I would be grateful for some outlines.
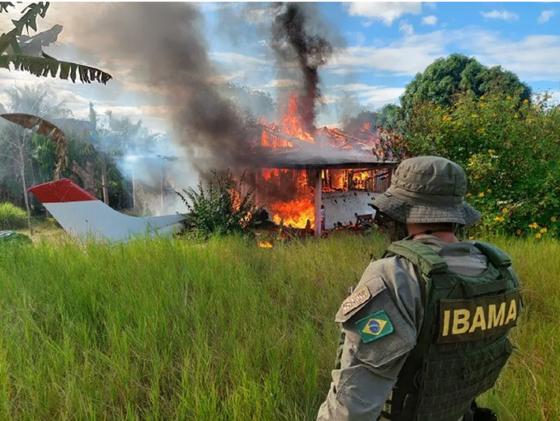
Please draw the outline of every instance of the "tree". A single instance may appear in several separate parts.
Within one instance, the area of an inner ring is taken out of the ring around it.
[[[499,66],[489,68],[479,63],[476,59],[457,54],[453,54],[446,58],[440,58],[426,68],[423,73],[418,73],[414,79],[406,86],[405,92],[401,98],[401,105],[404,119],[409,118],[415,104],[427,102],[442,106],[451,106],[454,102],[458,93],[468,93],[478,98],[484,95],[495,94],[503,94],[520,100],[531,100],[531,90],[526,84],[522,83],[514,73],[504,70]]]
[[[398,105],[394,104],[387,104],[379,111],[377,119],[378,125],[386,129],[395,130],[399,128],[399,122],[402,120],[401,109]]]
[[[415,105],[407,131],[407,149],[414,155],[439,155],[459,163],[466,171],[469,177],[469,189],[467,200],[483,213],[482,222],[478,227],[491,233],[499,232],[518,235],[531,234],[538,239],[548,236],[560,237],[560,147],[558,135],[560,131],[560,107],[548,105],[544,102],[531,103],[526,99],[522,101],[504,94],[490,94],[480,98],[464,93],[457,97],[453,106],[447,107],[426,102]]]
[[[17,70],[26,71],[38,76],[46,77],[48,75],[66,80],[70,78],[74,83],[78,77],[81,82],[88,83],[95,81],[105,83],[112,78],[110,74],[96,68],[71,62],[61,61],[42,52],[42,47],[54,41],[62,29],[61,25],[56,25],[48,31],[39,34],[34,37],[24,36],[22,31],[31,29],[37,32],[37,17],[44,18],[50,3],[39,2],[30,4],[22,10],[23,16],[18,20],[13,20],[14,28],[10,31],[0,35],[0,67],[8,69],[12,66]],[[6,10],[14,4],[3,1],[0,5],[0,13],[8,11]]]

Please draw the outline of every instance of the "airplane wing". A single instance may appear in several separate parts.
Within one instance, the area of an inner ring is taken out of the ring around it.
[[[179,231],[182,227],[181,221],[184,220],[184,216],[178,214],[172,215],[145,217],[136,217],[123,214],[113,209],[79,186],[69,179],[62,179],[55,181],[49,182],[33,186],[28,189],[45,207],[63,228],[68,233],[80,239],[92,238],[113,241],[125,241],[135,236],[171,235]]]

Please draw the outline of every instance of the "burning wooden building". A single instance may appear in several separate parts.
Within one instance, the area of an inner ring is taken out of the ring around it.
[[[378,130],[366,125],[358,133],[350,135],[339,130],[325,127],[309,132],[303,129],[296,111],[297,103],[295,95],[289,101],[286,113],[279,124],[261,122],[262,133],[258,143],[258,158],[250,160],[255,163],[249,170],[249,183],[254,187],[256,203],[267,210],[275,223],[296,228],[312,228],[317,236],[321,231],[339,226],[353,226],[373,215],[373,208],[369,205],[375,195],[384,191],[388,188],[393,170],[400,160],[393,150],[393,146],[388,139],[383,139]]]

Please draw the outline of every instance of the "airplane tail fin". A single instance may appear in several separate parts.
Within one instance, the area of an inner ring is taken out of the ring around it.
[[[79,186],[69,179],[60,179],[60,180],[48,182],[33,186],[28,189],[45,207],[63,228],[68,233],[81,239],[94,238],[115,241],[125,241],[135,236],[164,234],[169,235],[179,231],[182,227],[183,216],[178,214],[152,217],[133,217],[116,211]]]

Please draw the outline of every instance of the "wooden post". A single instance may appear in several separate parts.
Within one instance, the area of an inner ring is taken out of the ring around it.
[[[132,193],[132,207],[135,212],[136,210],[137,201],[136,194],[136,180],[134,166],[131,171],[131,175]]]
[[[105,204],[109,204],[109,192],[108,187],[107,170],[107,166],[106,157],[104,156],[102,157],[101,168],[101,178],[102,192],[103,200]]]
[[[321,223],[322,224],[321,218],[322,214],[321,210],[322,200],[322,186],[321,169],[317,169],[315,174],[316,176],[314,194],[315,219],[315,237],[320,238],[322,229]]]
[[[160,214],[163,215],[164,213],[164,192],[165,180],[164,165],[164,161],[162,157],[161,159],[160,174]]]
[[[26,209],[27,216],[28,228],[30,232],[30,235],[33,235],[33,231],[31,219],[31,214],[29,200],[25,175],[26,170],[25,163],[25,158],[24,150],[26,143],[26,132],[24,131],[22,135],[21,143],[19,144],[18,153],[19,151],[20,174],[22,185],[24,201]]]

